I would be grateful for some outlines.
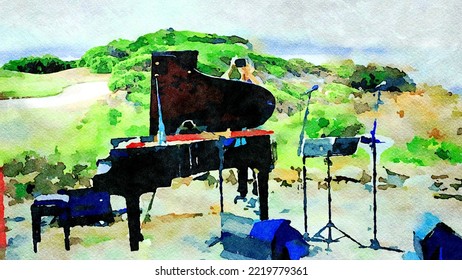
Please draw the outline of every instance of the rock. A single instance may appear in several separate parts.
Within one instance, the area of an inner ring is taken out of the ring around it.
[[[448,199],[453,198],[459,201],[462,201],[462,195],[450,194],[438,193],[434,195],[434,198],[437,199]]]
[[[356,114],[360,114],[364,113],[368,111],[371,111],[371,108],[369,104],[367,103],[355,102],[354,105],[354,109],[356,113]]]
[[[360,182],[363,176],[364,171],[361,168],[352,166],[348,166],[343,168],[336,171],[333,175],[333,181],[338,182],[345,181],[345,183],[351,182],[355,182],[356,183]]]
[[[431,178],[435,180],[442,179],[446,179],[450,177],[447,175],[432,175]]]
[[[322,182],[318,182],[318,189],[322,189],[321,188],[325,190],[327,190],[328,186],[327,187],[327,182],[323,181]]]
[[[449,185],[457,191],[462,187],[462,179],[456,178],[454,179],[457,181],[459,181],[459,183],[455,183]]]
[[[372,178],[372,176],[370,176],[370,175],[365,172],[367,171],[363,171],[360,181],[360,183],[364,185],[365,184],[371,182]]]
[[[226,176],[225,181],[227,183],[231,183],[232,185],[236,185],[238,182],[237,178],[233,170],[229,170],[229,174],[230,175]]]
[[[380,190],[387,190],[389,188],[394,188],[398,187],[396,185],[388,184],[381,184],[376,187]]]
[[[444,184],[441,182],[435,182],[427,189],[434,191],[437,191],[446,190],[440,187]]]
[[[397,187],[403,187],[406,180],[410,178],[409,176],[402,174],[397,173],[390,170],[384,167],[385,171],[386,169],[387,177],[387,184],[394,185]]]

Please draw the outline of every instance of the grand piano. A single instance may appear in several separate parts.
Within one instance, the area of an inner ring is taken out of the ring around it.
[[[140,228],[140,211],[139,200],[141,195],[163,187],[169,187],[173,178],[184,177],[218,169],[220,176],[220,191],[223,180],[221,173],[224,168],[236,168],[238,172],[238,194],[244,198],[248,192],[248,168],[256,170],[261,220],[268,220],[268,178],[274,164],[274,155],[270,136],[273,132],[259,129],[273,113],[275,106],[274,96],[265,88],[249,83],[212,77],[201,73],[197,69],[198,51],[171,51],[152,53],[151,101],[150,110],[150,136],[112,139],[113,146],[107,158],[98,161],[100,171],[92,180],[94,190],[122,196],[126,199],[129,233],[130,249],[136,252],[139,248],[139,242],[143,240]],[[221,195],[221,209],[223,209],[223,199]]]

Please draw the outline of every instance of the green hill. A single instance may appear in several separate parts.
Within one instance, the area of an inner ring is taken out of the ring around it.
[[[350,60],[334,62],[322,65],[316,65],[301,59],[291,59],[287,60],[259,52],[248,40],[237,36],[227,36],[169,29],[143,35],[135,40],[118,39],[89,50],[75,63],[77,67],[84,67],[95,73],[110,73],[109,88],[118,96],[129,92],[124,103],[103,101],[93,105],[84,115],[72,120],[58,131],[61,137],[45,140],[27,141],[27,145],[3,145],[0,149],[0,158],[5,164],[6,172],[15,178],[11,188],[33,184],[44,192],[52,192],[61,187],[73,187],[88,184],[95,171],[97,159],[107,156],[110,138],[148,135],[151,53],[155,51],[180,50],[199,50],[198,69],[207,75],[220,76],[227,70],[232,56],[248,57],[254,62],[256,73],[264,82],[264,86],[275,95],[277,102],[275,113],[265,124],[265,128],[274,130],[278,148],[277,168],[294,169],[301,165],[296,153],[306,99],[303,93],[314,84],[320,84],[320,89],[313,93],[311,112],[305,133],[310,137],[332,136],[337,137],[368,133],[374,117],[378,116],[380,120],[379,134],[397,138],[395,146],[382,157],[383,163],[408,163],[416,165],[429,165],[439,162],[457,164],[462,162],[461,149],[456,131],[445,128],[444,124],[450,122],[456,125],[460,121],[462,109],[459,98],[444,90],[429,86],[417,87],[405,72],[393,67],[370,64],[366,66],[356,64]],[[22,84],[22,77],[39,80],[46,76],[19,73],[3,70],[0,77],[0,88],[5,98],[11,97],[11,90],[4,86],[10,83]],[[372,110],[377,97],[373,91],[384,82],[387,86],[381,86],[383,104],[377,115]],[[43,113],[42,120],[52,121],[57,118],[51,116],[54,112]],[[406,127],[409,131],[401,135],[396,126]],[[451,112],[444,118],[438,116],[438,111]],[[424,109],[409,105],[421,101]],[[32,175],[34,171],[44,175],[38,179]],[[424,115],[436,116],[430,123]],[[367,155],[361,151],[357,157],[366,159]],[[422,114],[424,119],[417,119],[412,116]],[[32,112],[24,114],[23,118],[29,118]],[[428,134],[436,128],[440,133]],[[41,139],[39,135],[30,135],[34,138]],[[30,167],[26,172],[25,165]],[[11,121],[11,117],[3,122]]]

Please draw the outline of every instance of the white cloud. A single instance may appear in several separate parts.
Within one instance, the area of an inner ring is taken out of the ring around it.
[[[404,64],[413,64],[423,67],[429,71],[437,66],[448,65],[454,69],[459,69],[462,64],[462,58],[458,52],[462,39],[462,25],[459,14],[462,7],[462,1],[458,0],[434,1],[430,0],[362,0],[312,0],[308,1],[282,0],[251,1],[243,0],[182,0],[178,1],[160,0],[119,1],[115,0],[44,0],[40,1],[26,0],[18,1],[0,0],[0,33],[1,37],[0,54],[16,53],[20,50],[39,49],[67,46],[74,49],[85,49],[89,47],[104,44],[113,39],[122,38],[134,39],[143,34],[170,27],[180,30],[190,30],[264,39],[269,42],[273,39],[299,45],[300,50],[305,46],[308,53],[313,46],[320,48],[326,47],[347,48],[357,51],[369,48],[381,48],[389,50]],[[389,60],[396,60],[393,56]]]

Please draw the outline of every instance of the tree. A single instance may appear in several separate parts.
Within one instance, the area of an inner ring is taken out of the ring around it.
[[[37,74],[45,74],[57,72],[68,69],[76,67],[76,61],[64,61],[55,56],[49,55],[45,55],[41,57],[35,57],[33,56],[22,58],[18,60],[11,60],[1,67],[6,70],[23,72]]]

